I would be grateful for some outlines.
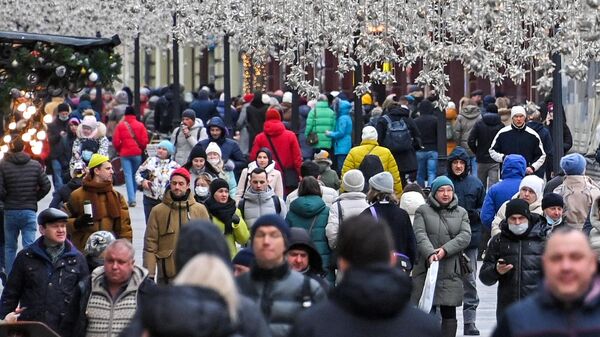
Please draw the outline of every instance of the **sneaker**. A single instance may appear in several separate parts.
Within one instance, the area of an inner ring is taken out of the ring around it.
[[[464,335],[473,336],[479,336],[480,334],[479,330],[476,327],[475,323],[466,323],[468,324],[464,324]]]
[[[133,202],[129,202],[129,207],[136,207],[136,202],[135,201]]]

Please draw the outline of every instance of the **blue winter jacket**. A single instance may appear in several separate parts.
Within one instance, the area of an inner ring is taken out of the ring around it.
[[[230,159],[234,162],[236,170],[237,169],[246,167],[247,163],[245,158],[238,145],[234,140],[227,138],[228,130],[223,120],[219,117],[212,117],[209,121],[207,125],[208,138],[197,143],[193,148],[200,147],[205,150],[210,142],[216,142],[219,146],[221,150],[221,157],[224,163]],[[211,126],[218,126],[222,131],[221,136],[217,139],[212,138],[209,131]],[[195,153],[194,149],[189,153]]]
[[[480,214],[485,196],[485,188],[480,180],[475,176],[468,174],[470,172],[469,161],[469,156],[465,149],[459,146],[452,151],[448,158],[447,176],[451,179],[454,185],[454,191],[458,199],[458,205],[467,210],[471,229],[471,240],[468,248],[477,248],[481,239],[481,223]],[[453,173],[451,166],[453,161],[458,159],[461,160],[467,164],[465,171],[458,176]]]
[[[337,112],[338,114],[335,131],[332,131],[329,135],[334,141],[334,154],[337,155],[348,154],[352,146],[352,141],[351,136],[353,128],[352,121],[350,114],[352,106],[350,102],[343,100],[339,100]]]
[[[525,175],[526,167],[526,162],[523,156],[515,154],[512,154],[507,156],[503,164],[501,174],[502,180],[488,189],[481,211],[481,219],[483,224],[490,228],[494,218],[501,205],[506,201],[511,199],[514,194],[518,192],[520,183]]]

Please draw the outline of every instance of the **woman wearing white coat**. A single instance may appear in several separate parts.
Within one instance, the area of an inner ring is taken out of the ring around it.
[[[247,168],[243,169],[240,175],[237,192],[235,198],[236,202],[239,202],[248,186],[249,178],[250,178],[249,173],[258,167],[264,169],[267,173],[268,183],[275,195],[276,195],[283,199],[284,189],[282,179],[281,172],[275,169],[275,162],[273,161],[271,151],[267,148],[261,148],[257,153],[255,160],[249,163]]]
[[[326,227],[326,234],[329,246],[333,249],[336,248],[339,225],[343,220],[363,212],[363,210],[369,207],[366,196],[362,191],[364,187],[364,177],[361,171],[353,169],[346,172],[342,178],[342,186],[344,191],[333,203],[330,209],[328,220]]]

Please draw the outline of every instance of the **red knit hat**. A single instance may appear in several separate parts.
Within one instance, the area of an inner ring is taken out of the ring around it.
[[[275,109],[271,108],[267,110],[266,116],[266,120],[277,120],[281,121],[281,116],[279,112]]]
[[[175,175],[177,175],[182,176],[186,181],[189,185],[191,178],[189,171],[183,167],[181,167],[173,171],[170,177],[171,180]]]
[[[249,103],[253,100],[254,96],[254,94],[250,93],[248,93],[243,96],[243,100],[245,103]]]

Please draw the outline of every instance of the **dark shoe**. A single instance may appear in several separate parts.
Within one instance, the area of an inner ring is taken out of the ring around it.
[[[129,202],[129,207],[136,207],[136,202]]]
[[[464,324],[464,330],[463,334],[465,335],[474,336],[479,336],[480,334],[479,330],[476,327],[475,323],[466,323],[468,324]]]
[[[456,337],[457,325],[457,320],[455,319],[442,319],[442,325],[441,323],[442,333],[442,337]]]

